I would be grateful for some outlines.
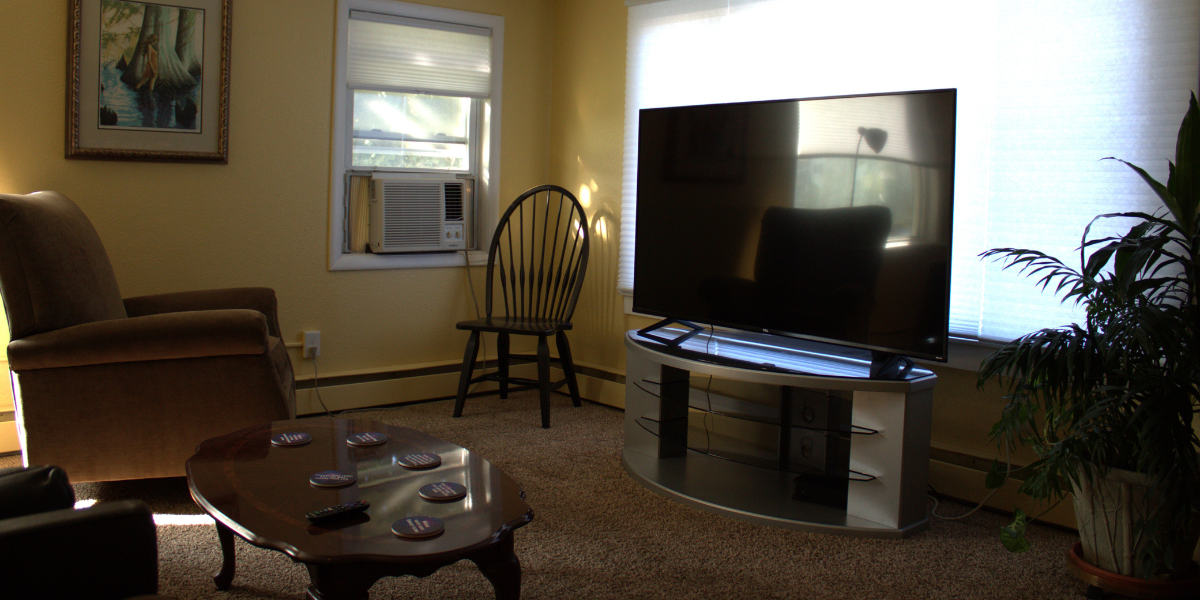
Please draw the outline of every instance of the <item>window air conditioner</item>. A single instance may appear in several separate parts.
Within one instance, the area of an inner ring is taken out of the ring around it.
[[[467,249],[470,230],[470,180],[446,178],[387,178],[375,176],[372,180],[369,217],[369,241],[371,252],[378,253],[449,251]]]

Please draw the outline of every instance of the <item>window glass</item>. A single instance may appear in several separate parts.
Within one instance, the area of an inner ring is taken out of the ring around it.
[[[473,102],[470,98],[361,90],[353,90],[352,167],[390,168],[468,172],[472,167],[470,160],[472,144],[470,120]]]
[[[915,208],[918,191],[915,187],[914,176],[919,176],[920,167],[902,162],[863,156],[798,158],[797,162],[796,183],[796,198],[804,200],[804,205],[820,208],[837,208],[853,206],[880,205],[891,209],[892,225],[889,240],[896,241],[911,238],[916,234]]]

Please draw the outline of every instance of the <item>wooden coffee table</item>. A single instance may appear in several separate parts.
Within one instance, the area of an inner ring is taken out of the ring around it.
[[[278,422],[252,427],[202,442],[187,463],[187,477],[192,497],[214,519],[223,554],[223,568],[213,576],[218,589],[229,589],[235,570],[233,533],[256,546],[277,550],[306,565],[310,576],[308,595],[311,599],[368,599],[368,589],[383,576],[428,576],[442,567],[466,558],[474,562],[494,587],[497,599],[516,600],[520,597],[520,563],[514,552],[513,531],[531,521],[534,515],[519,485],[489,462],[463,448],[414,430],[365,420],[316,418]],[[400,538],[391,531],[393,522],[415,515],[436,517],[444,522],[444,533],[421,540]],[[313,524],[305,516],[309,511],[362,499],[371,502],[367,511]],[[426,484],[448,481],[466,486],[467,497],[449,502],[432,502],[419,497],[418,490]],[[357,475],[357,482],[344,487],[322,488],[310,484],[310,475],[332,469]],[[417,471],[400,465],[402,458],[415,452],[440,455],[441,466]],[[352,446],[345,440],[356,433],[381,432],[389,437],[384,445]],[[308,433],[312,439],[305,445],[286,447],[273,445],[270,438],[281,433]]]

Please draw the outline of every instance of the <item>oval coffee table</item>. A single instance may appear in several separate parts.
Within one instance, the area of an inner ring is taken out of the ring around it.
[[[383,576],[428,576],[442,567],[466,558],[474,562],[494,587],[498,600],[517,600],[520,595],[520,563],[514,552],[513,531],[531,521],[534,515],[519,485],[489,462],[463,448],[414,430],[365,420],[316,418],[278,422],[252,427],[202,442],[187,463],[187,477],[192,497],[214,519],[223,554],[223,568],[213,577],[218,589],[228,589],[235,573],[233,533],[256,546],[277,550],[306,565],[310,576],[309,597],[314,600],[368,598],[368,589]],[[444,522],[444,532],[429,539],[406,539],[392,533],[392,523],[410,516],[434,516]],[[427,484],[448,481],[466,486],[466,497],[446,503],[424,500],[417,491]],[[371,502],[366,512],[344,514],[325,521],[311,522],[304,516],[311,511],[362,499]],[[332,469],[356,475],[358,480],[344,487],[322,488],[309,483],[310,475]],[[413,470],[400,465],[405,455],[428,452],[441,457],[440,467]],[[352,435],[370,432],[385,433],[388,441],[375,446],[352,446],[345,441]],[[298,446],[275,446],[270,438],[281,433],[308,433],[312,441]]]

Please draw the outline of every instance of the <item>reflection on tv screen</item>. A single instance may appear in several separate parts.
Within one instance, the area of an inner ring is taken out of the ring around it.
[[[648,109],[640,114],[634,306],[636,311],[677,319],[814,338],[923,358],[945,359],[948,334],[949,267],[954,156],[955,90]]]

